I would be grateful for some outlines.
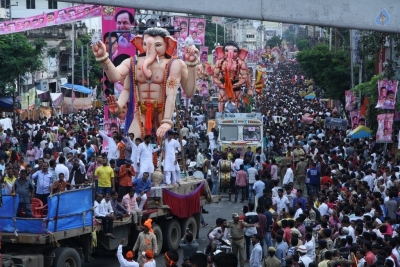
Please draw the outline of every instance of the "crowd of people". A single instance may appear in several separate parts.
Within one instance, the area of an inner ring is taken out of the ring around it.
[[[383,145],[376,143],[376,138],[352,139],[348,136],[350,128],[345,131],[328,129],[324,129],[323,121],[327,117],[340,117],[337,107],[328,107],[326,102],[322,101],[323,91],[314,86],[317,97],[313,100],[304,100],[299,91],[308,91],[309,85],[296,63],[280,64],[269,77],[263,94],[255,98],[255,106],[263,114],[264,124],[264,147],[253,153],[250,149],[241,155],[229,147],[225,151],[211,150],[205,152],[199,151],[196,160],[196,167],[205,174],[210,160],[211,170],[209,177],[213,186],[213,193],[223,193],[221,186],[221,177],[217,174],[225,160],[231,163],[229,197],[228,201],[236,202],[240,192],[241,202],[248,201],[247,205],[243,206],[242,215],[233,212],[231,222],[225,218],[218,218],[214,229],[208,233],[209,243],[206,253],[208,257],[208,266],[244,266],[247,262],[251,267],[266,266],[336,267],[343,266],[363,267],[368,266],[384,266],[389,267],[400,266],[399,205],[399,159],[392,154],[385,152]],[[223,236],[232,240],[232,253],[227,253],[217,250]],[[214,131],[209,134],[209,150],[219,132]],[[216,254],[225,259],[223,263],[212,261]],[[304,114],[313,120],[304,119]],[[185,264],[192,266],[189,259]],[[231,194],[236,196],[231,199]]]
[[[124,136],[118,130],[107,136],[100,128],[103,116],[102,109],[90,109],[73,115],[22,121],[7,129],[0,126],[0,182],[4,184],[5,194],[19,194],[18,216],[33,217],[30,203],[33,196],[46,204],[48,195],[95,183],[94,215],[103,223],[104,233],[112,239],[113,221],[132,215],[137,229],[147,232],[152,228],[142,224],[142,213],[151,184],[150,177],[160,163],[164,173],[164,185],[179,183],[184,168],[188,174],[200,179],[207,179],[213,194],[224,194],[226,190],[231,201],[244,203],[241,216],[232,209],[232,222],[222,218],[216,219],[216,227],[208,233],[209,243],[205,255],[199,255],[192,232],[186,233],[181,243],[185,257],[183,266],[244,266],[248,262],[251,267],[268,266],[332,267],[347,266],[400,267],[400,240],[398,223],[399,209],[399,160],[390,154],[385,154],[383,147],[373,139],[350,139],[345,131],[324,129],[323,122],[326,117],[340,117],[337,108],[328,107],[321,99],[323,91],[314,86],[315,100],[305,100],[298,92],[308,90],[309,85],[296,63],[279,64],[269,76],[264,91],[255,97],[255,108],[263,114],[264,130],[264,144],[254,154],[250,149],[241,156],[233,147],[220,152],[217,145],[218,129],[213,129],[206,135],[207,126],[206,113],[202,120],[192,118],[193,111],[184,109],[180,114],[180,126],[171,130],[163,144],[157,144],[150,134],[141,139],[131,133]],[[228,189],[221,186],[220,168],[227,161],[231,169]],[[232,240],[232,253],[218,251],[221,235]],[[170,267],[177,264],[176,254],[169,252],[165,255]],[[165,154],[163,162],[154,161],[154,154],[159,153],[161,145]],[[105,138],[111,153],[102,153],[102,145]],[[154,253],[143,250],[143,260],[154,257]],[[302,119],[306,113],[310,113],[311,121]],[[199,148],[202,141],[207,142],[206,149]],[[186,160],[182,162],[182,151]]]

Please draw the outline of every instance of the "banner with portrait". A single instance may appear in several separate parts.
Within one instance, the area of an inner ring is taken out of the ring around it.
[[[394,109],[395,107],[396,98],[398,83],[398,81],[394,80],[393,81],[383,80],[379,80],[378,83],[378,93],[379,97],[378,98],[378,102],[376,106],[376,108],[381,109]]]
[[[352,129],[354,129],[359,126],[359,111],[357,110],[355,110],[350,112],[351,123]]]
[[[196,45],[200,46],[205,44],[205,35],[206,19],[204,18],[195,18],[191,17],[189,20],[189,33],[192,38],[194,42],[194,45]]]
[[[131,26],[135,26],[135,9],[129,8],[114,7],[108,6],[103,6],[101,16],[102,14],[102,41],[105,43],[108,53],[111,45],[111,59],[114,65],[117,66],[121,64],[125,60],[135,55],[136,50],[131,41],[134,37],[134,35],[130,33],[124,33],[112,32],[115,31],[129,31]],[[103,83],[103,87],[106,94],[114,94],[117,99],[123,90],[123,84],[124,80],[114,83],[110,82],[104,71]],[[111,40],[109,40],[110,36],[109,36],[111,32]]]
[[[354,107],[353,108],[353,104],[355,100],[355,96],[353,92],[349,90],[346,90],[345,93],[345,110],[350,111],[352,111]]]
[[[378,126],[378,127],[376,135],[376,142],[379,143],[392,143],[392,136],[393,124],[394,114],[390,113],[392,114],[386,113],[388,114],[381,114],[377,116]]]
[[[178,42],[179,44],[183,44],[188,36],[189,33],[188,28],[189,22],[189,18],[187,17],[181,17],[177,16],[179,17],[174,17],[173,24],[173,25],[175,29],[179,29],[181,30],[174,33],[174,37]]]
[[[208,85],[209,85],[207,80],[197,80],[197,87],[199,91],[199,95],[202,97],[208,97],[209,95],[209,90]]]
[[[200,49],[200,62],[203,63],[207,63],[208,61],[208,47],[204,46],[201,46]]]
[[[103,120],[104,133],[108,136],[111,137],[113,136],[113,132],[117,132],[120,133],[119,127],[119,123],[117,118],[109,118]],[[109,152],[108,144],[107,139],[106,141],[103,137],[102,153]]]
[[[0,22],[0,35],[20,32],[47,27],[50,26],[63,24],[91,18],[101,16],[101,6],[97,5],[80,5],[78,6],[70,7],[62,9],[56,10],[38,15],[29,17],[23,19],[19,19],[8,21],[4,21]]]

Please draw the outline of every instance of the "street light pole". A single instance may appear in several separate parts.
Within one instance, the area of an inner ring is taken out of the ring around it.
[[[82,86],[86,85],[84,83],[85,74],[84,73],[84,53],[83,44],[81,47],[81,63],[82,67],[81,65],[82,75]]]
[[[74,21],[72,24],[72,32],[71,36],[72,42],[72,50],[71,48],[72,57],[71,61],[72,67],[72,86],[71,90],[72,114],[74,111],[74,77],[74,73],[75,67],[74,69],[75,59],[74,60],[75,52],[75,30]]]
[[[11,5],[10,3],[9,8],[10,16],[10,20],[12,20],[12,6],[18,6],[18,2],[15,3],[17,4]]]

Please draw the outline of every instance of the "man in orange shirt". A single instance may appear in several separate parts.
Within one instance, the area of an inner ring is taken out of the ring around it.
[[[321,185],[326,185],[324,184],[329,183],[331,186],[333,183],[333,181],[331,177],[330,178],[331,171],[329,170],[327,170],[324,177],[321,178]]]
[[[118,142],[117,145],[117,149],[119,152],[119,159],[117,161],[117,167],[119,167],[125,163],[125,154],[126,146],[122,140],[122,137],[119,135],[115,137],[116,142]]]
[[[121,165],[119,171],[119,176],[120,180],[119,185],[119,195],[124,196],[129,193],[132,187],[132,177],[136,176],[135,175],[135,171],[132,165],[133,163],[130,159],[126,159],[128,160],[125,160],[125,164]]]

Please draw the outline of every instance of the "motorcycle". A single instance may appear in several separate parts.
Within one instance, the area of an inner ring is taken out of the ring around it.
[[[220,243],[216,248],[216,253],[219,249],[221,252],[232,253],[232,248],[231,241],[223,236],[221,236],[220,240],[219,238]]]

